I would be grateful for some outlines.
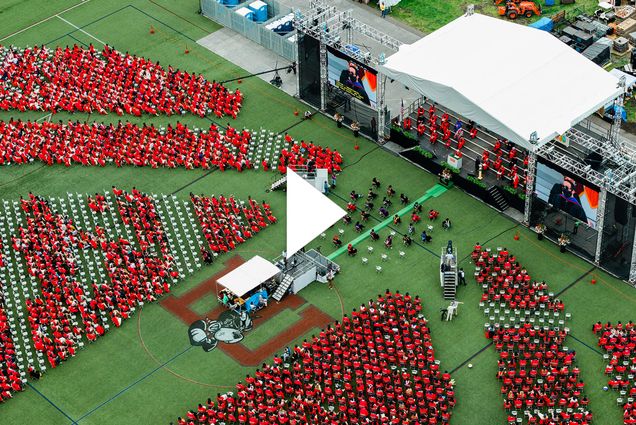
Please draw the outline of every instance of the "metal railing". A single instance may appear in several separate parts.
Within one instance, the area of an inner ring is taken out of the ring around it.
[[[242,3],[237,6],[228,6],[221,4],[216,0],[201,0],[200,4],[201,8],[201,13],[208,18],[224,26],[233,30],[251,40],[272,51],[282,57],[292,62],[297,60],[297,53],[296,44],[289,39],[294,32],[287,34],[281,35],[272,30],[266,28],[267,23],[284,15],[293,13],[291,9],[283,5],[276,0],[263,0],[268,6],[268,21],[261,23],[254,22],[236,13],[239,8],[246,7],[247,3]]]

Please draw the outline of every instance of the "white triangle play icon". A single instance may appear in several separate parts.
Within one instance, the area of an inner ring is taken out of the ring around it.
[[[295,172],[288,168],[287,173],[287,246],[286,254],[288,258],[305,246],[347,213]]]

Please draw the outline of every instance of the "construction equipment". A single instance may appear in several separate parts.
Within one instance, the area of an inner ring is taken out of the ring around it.
[[[498,9],[499,15],[508,17],[510,19],[515,19],[521,15],[529,18],[535,15],[540,16],[541,14],[541,7],[532,1],[521,1],[517,3],[511,1],[507,2],[505,6],[499,6]]]
[[[518,3],[522,1],[528,1],[526,0],[493,0],[494,4],[498,6],[499,5],[503,3],[511,2]]]

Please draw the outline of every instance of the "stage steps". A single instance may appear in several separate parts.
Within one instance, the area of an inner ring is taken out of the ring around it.
[[[287,175],[284,175],[273,183],[272,184],[270,188],[271,191],[275,191],[276,190],[281,189],[286,186],[287,180]]]
[[[502,194],[502,189],[497,186],[492,186],[487,190],[493,202],[491,204],[501,212],[505,211],[509,206],[509,205],[503,193]]]
[[[287,292],[289,288],[292,284],[293,283],[293,279],[291,275],[285,274],[281,282],[276,289],[272,297],[273,299],[277,301],[281,301],[281,300]]]
[[[444,272],[443,281],[443,289],[444,299],[451,300],[455,300],[456,295],[457,281],[457,274],[455,270],[451,271]]]

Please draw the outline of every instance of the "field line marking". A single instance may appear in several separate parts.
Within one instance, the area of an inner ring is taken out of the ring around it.
[[[92,0],[82,0],[81,2],[54,14],[13,33],[10,34],[0,39],[0,42],[4,41],[14,36],[26,31],[47,21],[55,17],[59,17],[59,14],[65,13],[78,7],[91,1]]]
[[[64,22],[75,28],[86,35],[92,38],[103,45],[107,44],[96,37],[77,26],[71,22],[63,18],[57,14],[55,16]]]

